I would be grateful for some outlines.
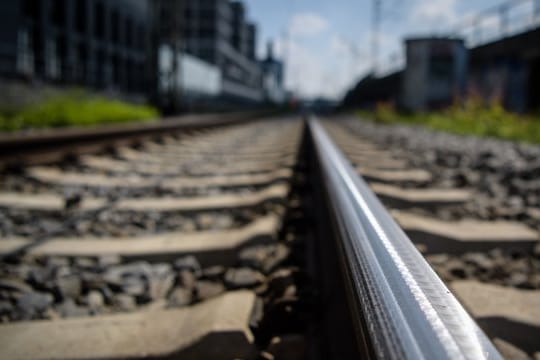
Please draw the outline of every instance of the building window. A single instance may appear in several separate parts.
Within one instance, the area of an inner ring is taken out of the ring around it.
[[[47,38],[45,45],[45,76],[51,79],[56,79],[60,78],[61,74],[61,65],[60,61],[59,54],[58,42],[53,38]]]
[[[52,2],[51,0],[49,11],[50,15],[50,19],[53,24],[58,27],[63,27],[65,24],[65,7],[66,5],[64,0],[53,0]]]
[[[104,20],[105,12],[103,3],[100,1],[95,3],[94,8],[94,33],[95,37],[99,39],[103,39],[104,38],[105,30],[105,18]]]
[[[119,87],[120,79],[120,75],[119,71],[120,67],[120,61],[119,56],[116,54],[112,56],[112,77],[113,85],[116,89],[117,88]]]
[[[131,47],[132,46],[132,42],[133,34],[132,35],[133,29],[133,23],[131,19],[130,18],[126,18],[125,23],[125,32],[124,37],[125,43],[127,47]]]
[[[86,47],[84,43],[80,43],[77,48],[77,59],[75,69],[75,78],[82,83],[84,82],[86,73],[87,63],[87,51]]]
[[[133,74],[132,69],[132,63],[130,59],[125,59],[125,64],[124,62],[125,70],[125,88],[127,91],[131,91],[132,87],[133,80],[132,78]]]
[[[104,50],[100,49],[97,53],[96,70],[96,83],[99,88],[101,88],[105,87],[106,83],[106,73],[105,66],[106,56]]]
[[[112,28],[111,37],[111,41],[116,44],[118,44],[119,40],[120,26],[119,18],[119,14],[117,10],[113,10],[112,13],[111,18]]]
[[[145,28],[143,25],[139,25],[137,28],[137,37],[138,47],[140,50],[144,50],[145,48],[145,41],[146,39]]]
[[[36,0],[24,0],[22,3],[22,12],[26,18],[30,19],[36,22],[38,21],[41,8],[41,4],[40,1]]]
[[[18,34],[17,45],[17,71],[22,74],[30,76],[34,74],[34,55],[33,51],[32,42],[31,32],[27,29],[21,29]]]
[[[80,33],[84,33],[86,32],[86,28],[87,2],[86,0],[77,0],[75,3],[75,27],[76,31]]]

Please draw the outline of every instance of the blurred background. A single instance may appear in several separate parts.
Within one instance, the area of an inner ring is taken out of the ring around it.
[[[53,126],[70,122],[71,112],[80,113],[78,106],[91,100],[93,112],[116,114],[116,120],[141,119],[182,112],[240,110],[258,108],[303,106],[323,110],[337,108],[422,112],[444,108],[474,98],[477,103],[496,104],[513,113],[536,114],[540,106],[540,0],[479,1],[445,0],[349,0],[331,1],[309,0],[152,0],[24,0],[1,2],[0,7],[0,85],[2,91],[0,125],[5,130],[39,126],[49,117]],[[83,122],[90,123],[94,121],[90,115]],[[54,112],[66,108],[61,116]]]

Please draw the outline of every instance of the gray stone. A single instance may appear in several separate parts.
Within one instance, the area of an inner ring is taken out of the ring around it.
[[[86,297],[86,301],[89,307],[92,311],[97,311],[103,308],[105,304],[105,300],[103,295],[100,291],[93,290],[88,293]]]
[[[0,279],[0,289],[3,289],[11,291],[15,291],[20,293],[24,293],[33,291],[31,286],[30,286],[24,282],[17,279],[12,279],[7,278],[3,279]]]
[[[29,265],[23,263],[16,266],[13,271],[13,275],[21,279],[29,279],[32,271],[33,267]]]
[[[70,265],[69,261],[67,258],[57,257],[49,257],[46,262],[46,266],[50,268],[65,267],[63,266],[67,267]]]
[[[232,289],[239,288],[244,288],[253,287],[262,284],[264,280],[264,276],[260,273],[254,270],[247,268],[240,268],[236,269],[229,269],[226,273],[224,279],[225,283],[228,287]]]
[[[490,259],[488,255],[481,253],[468,253],[463,256],[463,260],[468,263],[478,266],[481,269],[486,271],[490,271],[495,266],[494,262]]]
[[[202,273],[202,277],[205,279],[212,280],[221,280],[226,270],[225,267],[219,265],[215,265],[217,266],[214,266],[203,269]]]
[[[46,282],[51,276],[51,271],[48,269],[43,268],[39,267],[35,267],[37,268],[33,268],[30,272],[29,277],[30,282],[31,282],[35,284],[42,284]]]
[[[56,287],[55,285],[56,290],[62,298],[62,299],[73,298],[77,297],[81,293],[82,283],[80,277],[77,275],[71,275],[56,279],[55,281]]]
[[[174,263],[174,268],[179,271],[184,270],[188,270],[192,272],[198,277],[201,275],[201,268],[200,264],[197,259],[193,256],[187,256],[177,259]]]
[[[527,274],[522,273],[512,273],[506,282],[510,285],[516,287],[527,287],[528,283],[529,283]]]
[[[0,315],[9,314],[13,311],[13,307],[11,303],[8,301],[0,300]]]
[[[242,265],[252,267],[256,269],[262,269],[265,259],[268,255],[268,246],[254,246],[243,249],[239,254],[239,260]]]
[[[30,314],[34,314],[42,312],[46,310],[53,302],[53,297],[50,293],[34,292],[28,292],[30,293],[25,293],[18,299],[17,303],[17,307],[25,313]]]
[[[179,282],[184,288],[189,289],[194,289],[196,284],[197,280],[195,276],[191,271],[187,270],[183,270],[179,272],[178,277]]]
[[[56,307],[56,309],[62,316],[63,317],[76,317],[87,316],[90,314],[89,309],[85,307],[79,306],[72,300],[74,299],[68,299]]]
[[[242,265],[251,267],[266,273],[270,272],[282,263],[289,255],[290,251],[285,245],[281,244],[276,245],[258,246],[252,246],[241,251],[239,255],[239,260]]]
[[[171,293],[169,297],[168,305],[171,307],[180,307],[189,305],[192,301],[192,292],[191,290],[179,287],[180,288],[175,288]]]
[[[61,266],[53,269],[52,272],[54,274],[54,278],[68,277],[74,274],[74,269],[70,266]]]
[[[131,296],[124,294],[118,294],[114,296],[113,305],[117,307],[119,310],[124,311],[132,311],[136,309],[137,308],[137,304],[135,298]]]
[[[152,276],[149,280],[149,295],[152,300],[156,300],[158,299],[165,298],[173,286],[175,281],[175,276],[170,272],[160,275],[156,275]]]
[[[113,266],[108,268],[104,275],[105,281],[109,284],[115,286],[123,287],[126,281],[133,283],[140,281],[151,276],[153,270],[151,265],[146,262],[136,262],[128,264]]]
[[[430,264],[434,265],[435,266],[439,265],[443,265],[449,260],[449,256],[446,254],[429,254],[431,255],[427,255],[426,258]]]
[[[137,297],[141,297],[147,294],[147,288],[146,283],[143,278],[135,276],[130,276],[128,277],[124,277],[122,283],[121,287],[121,291],[126,294]]]
[[[290,253],[289,248],[282,244],[278,244],[278,245],[274,247],[269,255],[265,260],[263,270],[266,274],[274,270],[279,266],[289,257]]]
[[[219,282],[206,281],[202,280],[197,282],[196,289],[197,296],[199,300],[205,300],[219,295],[225,291],[225,287]]]
[[[103,268],[109,267],[110,266],[117,265],[121,263],[121,259],[120,256],[114,255],[104,255],[98,257],[98,265]]]
[[[96,262],[94,259],[82,257],[79,257],[74,260],[74,264],[78,267],[87,269],[91,269],[95,267],[96,266]]]

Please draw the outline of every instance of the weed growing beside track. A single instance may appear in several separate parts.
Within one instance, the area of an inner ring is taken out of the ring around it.
[[[92,96],[79,91],[57,96],[17,109],[8,109],[0,110],[0,131],[13,131],[34,128],[101,125],[137,121],[147,121],[158,118],[159,112],[151,106],[130,104],[119,100],[113,100],[98,96]]]
[[[382,103],[377,105],[375,112],[361,111],[357,113],[363,118],[368,118],[380,123],[391,124],[406,124],[426,126],[437,130],[466,135],[472,135],[533,143],[540,143],[540,116],[528,115],[520,115],[506,111],[499,103],[495,103],[487,105],[478,100],[470,100],[462,105],[455,105],[443,111],[407,114],[396,111],[392,105]]]

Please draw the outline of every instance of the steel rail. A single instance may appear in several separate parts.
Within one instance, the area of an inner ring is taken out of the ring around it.
[[[363,325],[357,327],[358,344],[369,342],[371,355],[386,359],[503,359],[494,346],[432,269],[365,182],[355,171],[330,137],[319,120],[311,118],[308,123],[327,197],[335,225],[340,260],[346,279],[349,306],[355,322]]]

